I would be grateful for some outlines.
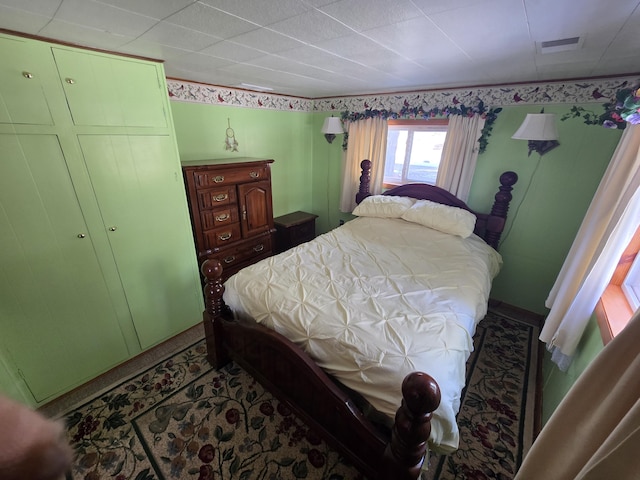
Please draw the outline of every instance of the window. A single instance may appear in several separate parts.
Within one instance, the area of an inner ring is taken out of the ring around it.
[[[639,292],[640,276],[640,235],[640,225],[620,259],[610,282],[598,303],[595,312],[605,345],[614,338],[626,325],[639,305],[633,303],[633,299],[624,289]],[[629,285],[626,289],[624,284]]]
[[[636,254],[635,258],[621,286],[622,290],[631,306],[634,311],[640,308],[640,256]]]
[[[387,148],[385,161],[384,184],[385,188],[412,182],[435,184],[443,147],[448,127],[448,120],[388,120]]]

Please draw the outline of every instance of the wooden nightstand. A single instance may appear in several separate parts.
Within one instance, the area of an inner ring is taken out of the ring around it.
[[[274,218],[274,225],[276,229],[276,253],[279,253],[315,238],[315,219],[319,216],[306,212],[298,211]]]

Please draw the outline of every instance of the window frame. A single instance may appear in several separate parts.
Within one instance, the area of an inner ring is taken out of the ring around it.
[[[448,133],[449,120],[445,118],[438,118],[436,119],[391,119],[387,121],[388,127],[394,126],[403,127],[440,127],[445,126]],[[403,172],[401,182],[388,182],[383,180],[383,188],[388,189],[401,185],[414,182],[413,180],[406,180],[406,172],[408,167],[406,157],[403,166]]]
[[[611,280],[598,302],[596,306],[595,313],[601,333],[604,345],[608,344],[626,325],[629,321],[634,313],[634,309],[628,300],[623,290],[622,286],[630,271],[633,263],[639,257],[640,247],[640,224],[631,240],[620,258]]]

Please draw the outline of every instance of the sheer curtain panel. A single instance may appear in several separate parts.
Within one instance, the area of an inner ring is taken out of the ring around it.
[[[456,115],[449,116],[448,128],[436,181],[436,185],[445,189],[464,201],[467,201],[479,151],[479,141],[485,121],[481,116],[477,114],[471,117]]]
[[[581,337],[599,299],[610,280],[620,257],[637,229],[640,217],[640,125],[629,124],[623,134],[597,190],[560,272],[546,302],[550,312],[539,337],[552,353],[552,358],[562,371],[566,371]]]
[[[370,190],[372,194],[380,194],[382,190],[387,141],[387,121],[382,118],[369,118],[348,123],[348,144],[345,161],[343,165],[342,185],[340,207],[341,212],[352,212],[356,205],[355,197],[359,187],[359,179],[361,174],[360,163],[365,159],[372,161]]]

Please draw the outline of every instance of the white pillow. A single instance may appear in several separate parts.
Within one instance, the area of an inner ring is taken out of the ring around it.
[[[408,197],[380,195],[373,195],[365,198],[353,211],[352,214],[358,216],[386,218],[399,218],[414,204],[415,199]]]
[[[417,200],[412,207],[405,212],[401,218],[410,222],[416,223],[447,233],[459,236],[465,238],[472,234],[475,228],[476,216],[467,210],[460,208],[441,204],[427,200]]]

